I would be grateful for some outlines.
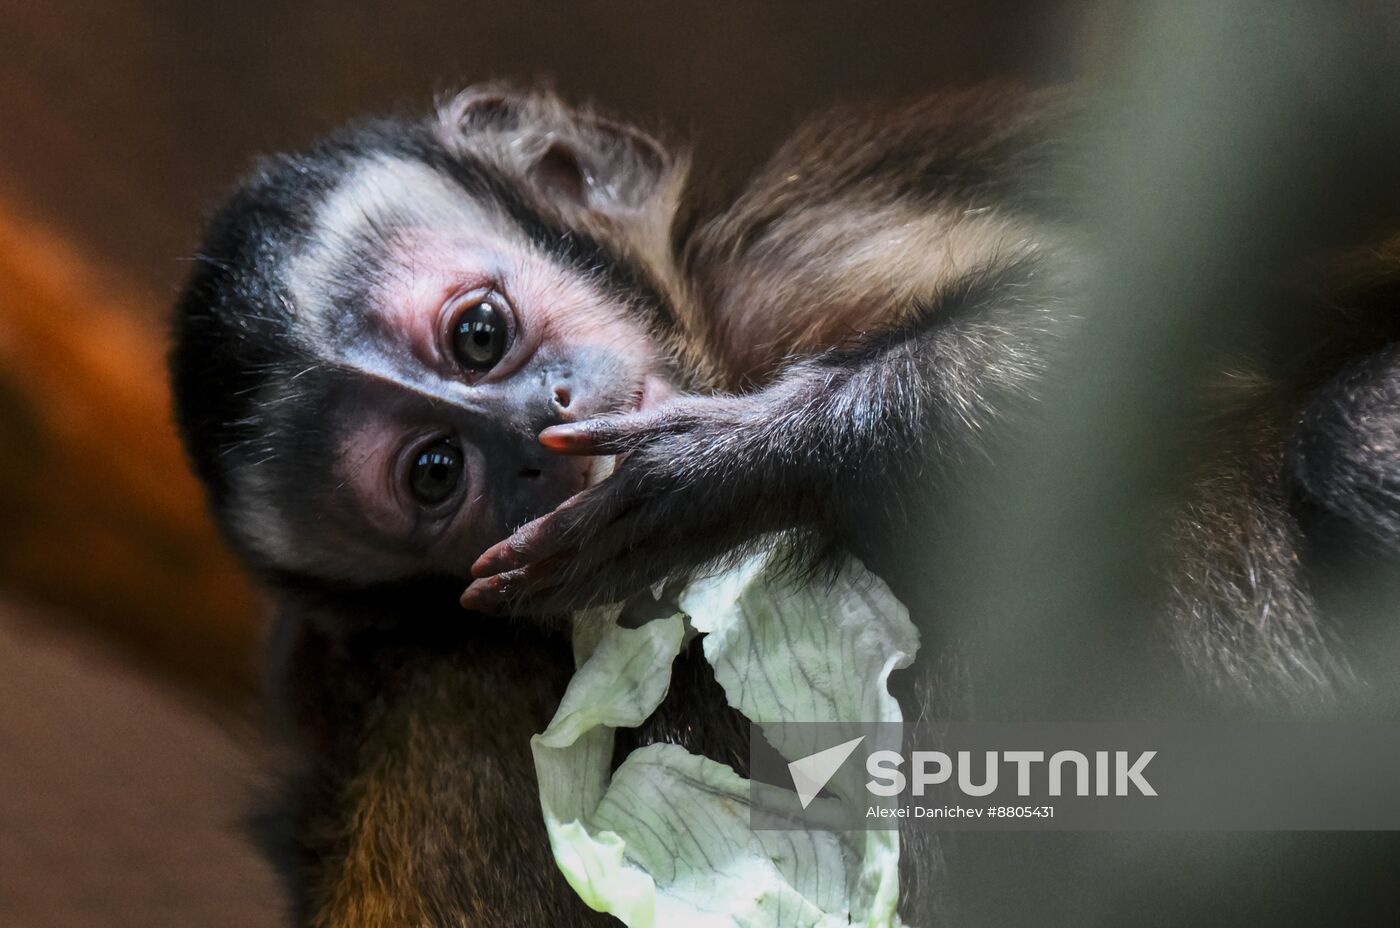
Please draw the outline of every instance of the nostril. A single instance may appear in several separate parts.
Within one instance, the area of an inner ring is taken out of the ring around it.
[[[538,479],[542,474],[541,470],[529,467],[522,469],[519,476],[524,479]]]
[[[568,409],[571,403],[571,392],[567,387],[561,386],[554,387],[554,400],[556,405],[561,409]]]

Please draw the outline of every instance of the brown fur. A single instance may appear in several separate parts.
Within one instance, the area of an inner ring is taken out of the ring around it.
[[[722,359],[729,385],[764,382],[785,360],[856,342],[862,335],[908,324],[920,303],[966,275],[993,264],[1036,253],[1054,236],[1049,216],[1035,215],[1053,180],[1050,157],[1068,109],[1061,92],[1013,93],[1003,88],[985,87],[888,108],[848,107],[812,119],[781,147],[727,210],[700,228],[683,258],[700,314],[697,325]]]
[[[510,630],[480,634],[452,615],[453,627],[434,627],[430,619],[413,629],[347,628],[340,613],[325,627],[326,616],[316,608],[283,614],[283,634],[292,640],[281,676],[292,687],[285,696],[294,709],[305,772],[295,805],[294,869],[306,874],[299,901],[303,923],[320,928],[388,928],[392,926],[522,926],[607,924],[608,920],[586,910],[553,864],[540,815],[528,738],[546,725],[570,672],[569,652],[556,641]]]

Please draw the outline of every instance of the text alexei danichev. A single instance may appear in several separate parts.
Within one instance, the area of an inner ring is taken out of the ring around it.
[[[1031,818],[1048,819],[1054,817],[1054,806],[994,806],[982,808],[957,805],[945,806],[916,806],[894,807],[872,805],[867,808],[865,818],[891,819],[926,818],[942,819]]]

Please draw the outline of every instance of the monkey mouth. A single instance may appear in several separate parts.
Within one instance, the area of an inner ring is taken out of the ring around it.
[[[676,391],[666,379],[648,374],[629,394],[627,400],[616,413],[622,415],[646,412],[664,403],[675,395]],[[597,456],[589,459],[589,463],[584,472],[584,489],[590,488],[606,480],[625,460],[628,454],[623,454]]]
[[[584,488],[590,488],[599,484],[609,477],[615,470],[619,460],[619,455],[605,455],[590,458],[584,474]]]

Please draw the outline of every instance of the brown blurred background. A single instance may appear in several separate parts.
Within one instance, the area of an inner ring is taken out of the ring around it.
[[[696,139],[705,172],[732,178],[764,154],[805,113],[838,100],[891,97],[1002,76],[1043,84],[1076,76],[1108,30],[1083,2],[936,2],[557,2],[171,3],[152,0],[0,1],[0,926],[276,924],[282,908],[275,881],[237,829],[259,780],[252,717],[258,623],[257,599],[213,536],[168,424],[162,365],[164,315],[186,272],[203,214],[257,154],[301,145],[343,120],[366,111],[423,107],[433,95],[484,79],[545,80],[566,94]]]

